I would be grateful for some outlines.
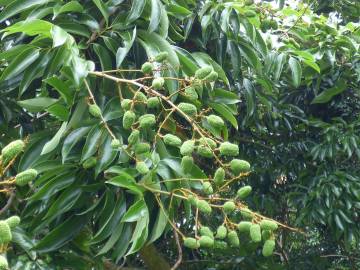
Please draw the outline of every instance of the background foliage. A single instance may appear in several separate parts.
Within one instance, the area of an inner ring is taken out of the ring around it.
[[[104,181],[98,183],[94,180],[118,173],[121,156],[116,158],[110,147],[110,138],[97,121],[88,115],[86,99],[88,93],[81,80],[88,77],[97,102],[103,111],[104,118],[116,128],[122,113],[115,98],[116,85],[110,81],[87,76],[90,70],[139,69],[141,64],[161,51],[167,51],[172,69],[167,71],[169,76],[192,76],[199,66],[210,63],[219,74],[218,87],[233,93],[227,96],[219,95],[211,107],[228,121],[228,137],[240,144],[240,156],[251,163],[254,172],[249,179],[255,194],[247,201],[251,208],[282,222],[304,230],[306,235],[283,230],[278,233],[276,253],[271,259],[265,259],[257,252],[245,255],[234,252],[220,253],[184,250],[182,268],[258,269],[359,269],[359,249],[360,227],[359,131],[360,37],[358,1],[307,1],[296,3],[282,1],[278,3],[259,1],[254,5],[245,5],[245,1],[178,1],[142,0],[126,1],[116,0],[102,1],[0,0],[1,41],[0,122],[1,141],[3,145],[16,138],[29,136],[29,142],[23,156],[14,168],[14,173],[35,166],[41,174],[32,187],[16,189],[16,201],[8,211],[22,216],[21,238],[9,252],[16,269],[23,269],[25,263],[34,269],[55,269],[54,265],[79,269],[110,267],[106,262],[122,262],[124,242],[129,242],[131,226],[119,229],[116,225],[126,209],[122,201]],[[154,244],[172,264],[178,256],[172,233],[154,233],[160,237]],[[83,171],[79,163],[96,153],[101,159],[94,171]],[[129,266],[141,266],[146,256],[140,252],[127,258]],[[172,163],[164,165],[162,174],[175,174]],[[151,209],[149,233],[153,227],[158,210]],[[120,72],[118,76],[136,78],[136,73]],[[89,225],[90,215],[98,215],[98,223]],[[125,137],[118,128],[116,136]],[[2,203],[6,203],[8,197],[2,196]]]

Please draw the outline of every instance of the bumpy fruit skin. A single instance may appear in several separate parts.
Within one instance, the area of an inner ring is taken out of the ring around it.
[[[3,220],[1,220],[0,223],[0,244],[2,244],[9,243],[12,239],[11,229],[10,228],[7,222]]]
[[[241,173],[249,172],[250,170],[250,163],[246,162],[248,161],[237,159],[233,159],[230,163],[230,168],[235,175],[239,175]]]
[[[24,186],[31,181],[35,179],[38,174],[38,172],[34,169],[29,169],[17,174],[15,178],[15,184],[19,186]]]
[[[197,149],[197,153],[201,156],[207,158],[212,158],[213,156],[213,151],[208,147],[203,145],[199,145]]]
[[[215,238],[220,239],[225,239],[227,235],[227,228],[224,226],[222,225],[218,227],[217,230]]]
[[[263,246],[262,253],[264,257],[268,257],[272,255],[275,247],[275,240],[269,239],[270,240],[266,240]]]
[[[161,62],[165,61],[168,57],[168,52],[160,52],[160,53],[156,55],[154,59],[155,61],[160,63]]]
[[[254,0],[246,0],[245,3],[245,5],[249,6],[253,4],[254,4]]]
[[[152,88],[154,88],[156,90],[160,90],[163,86],[165,81],[164,80],[162,77],[158,77],[160,78],[155,78],[152,82]]]
[[[261,242],[261,229],[259,224],[252,224],[250,227],[249,233],[250,231],[250,237],[252,241],[256,243]]]
[[[206,78],[204,77],[206,77],[213,71],[213,67],[211,66],[207,66],[203,67],[199,69],[195,72],[195,77],[196,79],[200,79],[201,80]]]
[[[260,27],[263,32],[266,32],[269,28],[270,30],[271,25],[271,21],[268,19],[264,19],[261,23]]]
[[[146,162],[140,161],[136,163],[136,170],[141,174],[146,174],[150,171],[149,170],[146,164],[144,163]]]
[[[210,248],[213,247],[214,243],[214,239],[208,236],[201,236],[199,240],[200,247],[206,248]]]
[[[181,146],[182,142],[180,138],[174,135],[170,134],[166,134],[163,138],[165,144],[168,145],[177,147]]]
[[[224,212],[228,214],[232,213],[235,210],[236,206],[234,202],[232,201],[228,201],[224,203],[223,208]]]
[[[137,92],[134,97],[134,99],[136,102],[145,103],[146,105],[147,101],[147,98],[145,94],[141,92]]]
[[[196,79],[194,80],[193,80],[191,84],[194,89],[195,89],[199,96],[202,96],[203,90],[203,82],[201,80],[197,79]]]
[[[210,138],[207,138],[203,137],[199,139],[199,144],[205,146],[210,147],[212,149],[216,148],[217,145],[215,141]]]
[[[238,225],[238,227],[237,227],[239,231],[239,232],[244,233],[248,233],[250,230],[250,226],[251,228],[252,223],[248,221],[241,221]]]
[[[89,113],[93,116],[97,118],[100,118],[101,116],[101,110],[99,106],[95,104],[91,104],[90,106],[89,104]]]
[[[191,155],[193,153],[195,146],[195,141],[193,140],[188,140],[186,141],[181,145],[180,150],[181,155],[185,156],[186,155]]]
[[[179,103],[178,108],[183,112],[189,116],[193,117],[194,116],[197,114],[197,109],[193,104],[182,102],[183,103]]]
[[[270,22],[270,26],[273,30],[277,30],[278,28],[278,24],[276,20],[271,20]]]
[[[7,259],[2,255],[0,255],[0,270],[8,270],[9,268]]]
[[[192,157],[190,156],[184,156],[182,159],[181,164],[181,168],[182,166],[183,171],[185,174],[190,173],[193,167],[194,161]]]
[[[272,236],[272,232],[268,230],[262,230],[262,240],[265,241],[271,238]]]
[[[124,110],[128,110],[130,109],[132,104],[132,100],[128,99],[123,99],[121,102],[121,108]]]
[[[250,17],[255,17],[256,16],[256,12],[252,11],[253,10],[249,10],[247,11],[243,14],[247,17],[252,18]]]
[[[158,97],[150,97],[147,102],[147,107],[150,109],[155,109],[159,107],[160,103],[160,101]]]
[[[146,74],[148,74],[152,73],[153,68],[153,64],[149,62],[145,62],[141,67],[142,72]]]
[[[156,119],[155,115],[151,114],[144,114],[146,115],[142,115],[139,119],[139,124],[141,128],[149,128],[155,125],[156,123]]]
[[[200,245],[198,241],[194,238],[190,237],[188,237],[184,239],[184,246],[191,249],[196,249],[200,247]]]
[[[197,203],[197,207],[199,210],[200,211],[204,213],[209,214],[212,212],[212,208],[211,207],[208,203],[207,201],[203,200],[198,200]]]
[[[237,191],[237,197],[242,200],[246,198],[251,192],[252,191],[252,187],[250,186],[245,186],[241,188]]]
[[[211,71],[209,75],[208,75],[203,79],[206,81],[212,82],[216,81],[218,77],[218,73],[215,71]]]
[[[8,225],[11,228],[9,229],[13,229],[19,225],[21,220],[19,216],[12,216],[10,217],[5,220]]]
[[[21,152],[22,152],[25,146],[25,143],[21,140],[17,140],[10,143],[3,148],[1,152],[3,165],[6,164],[14,158]]]
[[[260,226],[262,230],[268,230],[273,231],[278,229],[278,227],[277,223],[271,220],[263,220],[260,222]]]
[[[97,161],[96,157],[92,157],[88,158],[88,159],[84,161],[83,165],[82,165],[84,169],[89,169],[95,166],[97,162]]]
[[[210,182],[204,182],[203,185],[203,190],[206,195],[210,195],[214,193],[213,188]]]
[[[130,129],[131,127],[134,123],[136,119],[136,116],[134,112],[132,111],[127,111],[124,113],[123,120],[123,125],[124,129]]]
[[[223,241],[215,240],[214,243],[214,249],[226,250],[228,247],[228,246],[227,242]]]
[[[214,236],[212,231],[209,227],[205,226],[201,226],[199,230],[200,235],[203,236],[207,236],[211,238],[214,238]]]
[[[219,150],[221,155],[226,156],[235,156],[239,155],[239,149],[238,145],[228,142],[224,142],[220,144]]]
[[[196,206],[197,204],[197,199],[194,195],[190,194],[188,197],[188,201],[191,205]]]
[[[194,87],[190,86],[186,88],[185,88],[184,92],[186,97],[193,101],[197,100],[198,99],[198,95]]]
[[[221,186],[219,185],[223,184],[225,176],[225,170],[222,168],[218,168],[215,173],[214,176],[214,182],[217,186]]]
[[[120,147],[121,145],[120,141],[117,139],[113,139],[111,142],[111,147],[114,149],[116,149]]]
[[[135,154],[138,155],[139,155],[149,152],[151,147],[150,148],[150,144],[146,143],[139,143],[135,145],[134,150]]]
[[[235,247],[239,247],[240,245],[240,241],[238,236],[236,232],[237,231],[232,230],[228,232],[227,239],[230,246]]]
[[[248,209],[242,209],[240,212],[243,218],[243,219],[248,220],[252,220],[253,216],[252,212]]]
[[[210,115],[206,117],[207,121],[212,127],[221,129],[222,128],[223,128],[225,124],[222,118],[216,115]]]
[[[138,141],[140,135],[140,131],[138,130],[133,130],[129,136],[128,139],[128,144],[133,145]]]

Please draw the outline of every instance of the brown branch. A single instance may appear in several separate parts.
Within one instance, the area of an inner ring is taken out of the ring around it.
[[[7,202],[5,206],[1,209],[0,210],[0,215],[1,215],[7,211],[11,206],[15,198],[15,193],[13,192],[11,192],[10,197],[9,197]]]
[[[171,268],[171,270],[176,270],[180,265],[182,261],[182,249],[179,239],[178,234],[176,230],[173,230],[174,234],[174,237],[177,245],[178,253],[178,258],[176,262]]]

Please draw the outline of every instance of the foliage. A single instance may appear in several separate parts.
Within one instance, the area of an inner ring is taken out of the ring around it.
[[[211,261],[200,266],[227,269],[231,266],[270,269],[307,269],[329,269],[340,265],[346,269],[357,269],[360,232],[358,211],[360,196],[359,163],[359,134],[360,34],[356,1],[334,6],[334,1],[312,1],[309,6],[300,2],[295,10],[282,1],[278,10],[272,3],[247,1],[117,1],[0,0],[2,29],[0,79],[0,130],[4,135],[3,146],[20,136],[29,138],[24,154],[9,173],[13,175],[34,167],[40,175],[31,185],[16,189],[17,204],[7,212],[21,215],[21,240],[8,255],[15,269],[23,269],[25,264],[38,269],[47,268],[102,269],[107,262],[120,263],[127,253],[127,261],[137,263],[137,253],[146,262],[142,248],[145,243],[155,242],[172,261],[178,259],[177,247],[170,245],[180,235],[187,239],[185,245],[195,247],[199,244],[188,238],[206,225],[214,230],[225,221],[229,230],[234,229],[246,205],[284,224],[291,224],[306,231],[306,235],[286,229],[279,230],[276,239],[276,255],[269,259],[263,257],[257,244],[258,228],[254,223],[250,235],[254,242],[248,242],[248,235],[240,235],[240,249],[184,251],[184,258],[192,261],[204,256]],[[252,186],[253,194],[244,200],[235,200],[237,211],[227,216],[233,207],[230,200],[222,213],[223,199],[234,200],[238,189],[246,185]],[[248,175],[240,170],[249,167],[247,163],[236,164],[228,154],[250,162],[252,174]],[[203,246],[212,245],[212,234],[199,232]],[[226,182],[221,186],[222,178],[213,175],[220,166],[226,170]],[[341,19],[339,24],[323,15],[316,15],[333,12]],[[251,210],[252,221],[259,223],[265,217]],[[227,243],[237,247],[237,239],[230,237]],[[223,141],[235,142],[240,148],[225,145]],[[210,216],[197,212],[197,208],[206,212],[213,212]],[[236,181],[247,176],[249,183]],[[216,247],[223,247],[226,242],[218,241]],[[16,262],[14,254],[23,256]],[[203,199],[211,201],[211,208]]]

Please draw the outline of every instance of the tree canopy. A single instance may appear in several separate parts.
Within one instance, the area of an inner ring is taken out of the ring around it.
[[[358,269],[360,265],[360,147],[360,7],[358,1],[234,1],[86,0],[80,1],[44,0],[0,0],[0,116],[1,176],[0,269],[35,269],[194,269]]]

